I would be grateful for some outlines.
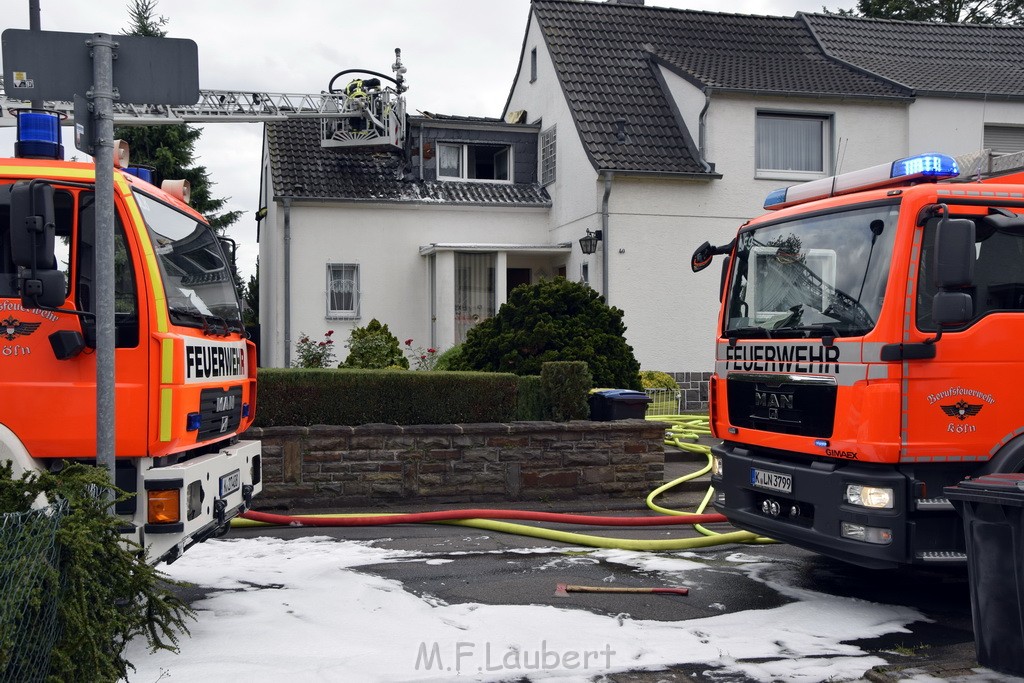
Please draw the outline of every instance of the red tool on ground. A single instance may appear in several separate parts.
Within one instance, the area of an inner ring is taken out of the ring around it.
[[[587,586],[558,583],[556,586],[555,596],[562,597],[567,597],[569,592],[610,593],[656,593],[667,594],[688,595],[688,588],[682,587],[636,587],[614,586]]]

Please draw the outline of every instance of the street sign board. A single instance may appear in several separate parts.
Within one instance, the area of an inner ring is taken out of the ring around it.
[[[4,89],[9,98],[24,100],[72,100],[75,94],[85,96],[95,80],[89,44],[96,34],[7,29],[2,32],[2,46]],[[122,103],[190,105],[198,102],[200,95],[197,45],[193,40],[117,35],[109,37],[117,43],[113,65],[113,83],[119,94],[117,101]]]

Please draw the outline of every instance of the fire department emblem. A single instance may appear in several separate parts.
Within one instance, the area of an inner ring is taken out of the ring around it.
[[[12,341],[19,336],[28,336],[37,330],[41,323],[37,322],[33,323],[23,322],[9,315],[6,319],[0,320],[0,336],[8,341]]]
[[[982,404],[970,404],[960,399],[957,403],[950,405],[944,405],[940,406],[945,413],[950,417],[954,417],[962,421],[979,413],[983,406]]]

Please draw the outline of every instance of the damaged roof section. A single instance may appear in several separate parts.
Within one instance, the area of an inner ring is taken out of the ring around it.
[[[483,182],[448,180],[423,180],[416,172],[415,159],[401,151],[371,150],[349,150],[320,147],[320,122],[315,119],[294,119],[289,121],[268,123],[266,135],[274,196],[326,200],[367,202],[550,207],[552,201],[546,191],[535,182]],[[411,148],[418,148],[421,128],[410,126]],[[444,117],[449,121],[467,120],[459,117]],[[473,119],[478,123],[486,123],[481,119]]]
[[[692,137],[681,120],[655,72],[655,63],[664,66],[702,89],[755,92],[762,95],[910,99],[910,91],[828,59],[800,18],[755,16],[672,9],[626,4],[564,0],[534,0],[533,9],[582,139],[596,169],[691,174],[714,177],[702,164]]]

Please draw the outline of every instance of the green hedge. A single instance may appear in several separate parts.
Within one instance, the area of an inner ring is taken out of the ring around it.
[[[260,368],[259,375],[255,426],[358,425],[372,423],[409,424],[439,424],[481,422],[504,422],[520,419],[537,419],[531,379],[505,373],[448,372],[420,372],[397,370],[320,369],[278,369]],[[520,384],[529,387],[520,392]]]

